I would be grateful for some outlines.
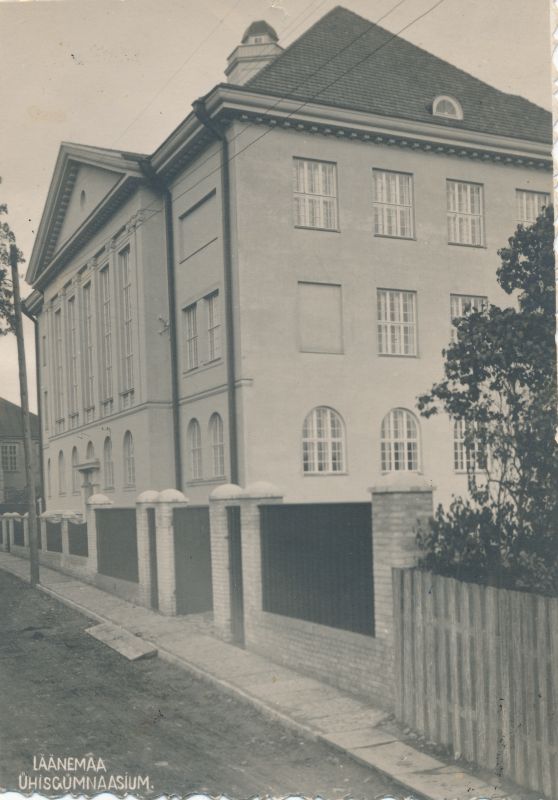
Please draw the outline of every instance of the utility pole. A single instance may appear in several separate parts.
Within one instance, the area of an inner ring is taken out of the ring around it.
[[[36,500],[32,461],[32,444],[28,397],[27,377],[22,319],[18,269],[18,252],[15,244],[10,244],[10,256],[14,309],[14,323],[17,342],[20,390],[23,423],[24,441],[25,469],[29,506],[29,518],[30,584],[35,587],[39,582],[38,535]]]

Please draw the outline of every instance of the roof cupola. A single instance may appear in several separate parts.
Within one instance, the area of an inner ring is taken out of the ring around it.
[[[258,72],[278,55],[283,50],[278,43],[278,35],[272,26],[263,19],[252,23],[246,30],[238,47],[230,54],[225,72],[228,82],[238,85],[242,85],[246,83]]]

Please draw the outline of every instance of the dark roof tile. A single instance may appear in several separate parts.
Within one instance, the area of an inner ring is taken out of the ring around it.
[[[3,398],[0,398],[0,439],[19,439],[23,438],[23,425],[21,407]],[[39,420],[38,416],[34,414],[30,414],[32,438],[38,439],[39,435]]]

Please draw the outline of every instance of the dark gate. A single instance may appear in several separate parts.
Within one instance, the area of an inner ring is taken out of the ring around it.
[[[151,608],[157,611],[159,607],[158,586],[157,559],[156,544],[156,529],[155,508],[147,508],[147,515],[148,539],[150,579],[150,600]]]
[[[70,554],[84,557],[88,557],[88,549],[87,526],[86,521],[82,522],[77,522],[70,520],[68,522],[68,536],[69,552]]]
[[[46,549],[51,552],[62,553],[62,531],[61,520],[57,521],[52,521],[48,519],[46,521]]]
[[[23,520],[21,519],[14,518],[13,527],[13,541],[14,545],[22,547],[24,546],[24,537]]]
[[[243,647],[245,642],[244,619],[243,590],[242,556],[240,507],[236,506],[227,507],[228,538],[229,544],[229,584],[231,615],[231,631],[233,643]]]
[[[189,506],[173,510],[176,592],[176,606],[177,614],[199,613],[213,610],[209,512],[209,508],[205,506]]]
[[[135,508],[112,509],[99,509],[95,510],[96,518],[98,561],[98,572],[103,575],[139,583],[136,520],[136,513]]]
[[[374,603],[372,551],[371,509],[369,503],[325,503],[292,505],[265,505],[260,507],[261,523],[263,610],[368,635],[374,635]]]

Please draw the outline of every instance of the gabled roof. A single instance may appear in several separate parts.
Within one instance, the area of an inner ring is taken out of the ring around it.
[[[318,21],[245,85],[253,91],[350,109],[487,133],[552,143],[551,113],[517,95],[506,94],[349,10],[338,6]],[[432,103],[438,95],[449,95],[457,98],[463,108],[464,120],[452,120],[432,115]]]
[[[63,142],[60,147],[45,206],[30,259],[26,277],[27,283],[33,283],[65,245],[72,244],[91,224],[100,219],[100,209],[105,205],[115,205],[124,198],[143,177],[138,162],[148,156],[123,151],[78,144]],[[101,201],[92,209],[68,243],[58,241],[78,171],[81,165],[100,168],[114,175],[114,181]]]
[[[21,407],[3,398],[0,398],[0,439],[19,439],[23,438],[23,424]],[[38,416],[34,414],[30,414],[31,430],[31,434],[34,439],[38,439],[39,435],[39,421]]]

